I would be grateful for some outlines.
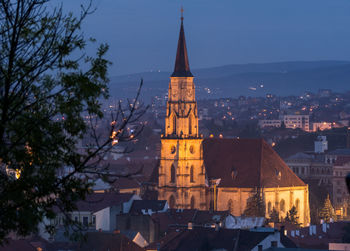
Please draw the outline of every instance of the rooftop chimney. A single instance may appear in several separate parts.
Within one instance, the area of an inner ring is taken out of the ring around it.
[[[277,247],[277,241],[271,241],[271,247]]]
[[[281,236],[285,235],[285,231],[283,230],[285,230],[285,226],[282,225],[280,228],[280,232]]]

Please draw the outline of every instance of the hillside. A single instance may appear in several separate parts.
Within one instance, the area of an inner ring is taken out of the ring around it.
[[[229,65],[218,67],[191,70],[195,77],[196,93],[198,99],[225,97],[236,97],[241,95],[252,96],[262,96],[268,93],[285,96],[290,95],[299,95],[306,91],[316,92],[320,89],[332,89],[333,91],[340,92],[350,90],[350,62],[346,61],[317,61],[303,62],[288,62],[255,64]],[[134,94],[140,79],[143,78],[145,83],[143,93],[143,97],[146,102],[154,95],[163,95],[167,92],[170,72],[147,72],[111,77],[110,90],[111,96],[116,98],[130,96]]]

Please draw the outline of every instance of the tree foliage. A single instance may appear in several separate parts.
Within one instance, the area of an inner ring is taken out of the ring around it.
[[[109,46],[105,44],[100,45],[94,57],[85,55],[86,40],[80,30],[81,24],[88,14],[92,13],[91,3],[81,9],[80,15],[64,14],[62,6],[53,9],[50,0],[0,0],[0,146],[0,243],[10,231],[22,236],[37,231],[37,225],[44,218],[51,219],[55,217],[54,207],[64,213],[74,210],[76,201],[83,198],[90,189],[94,175],[108,175],[108,169],[99,166],[100,161],[114,143],[132,139],[135,135],[124,129],[128,123],[134,122],[141,114],[136,96],[135,100],[123,107],[120,102],[110,119],[107,138],[101,139],[96,132],[96,122],[103,117],[101,99],[108,98],[107,72],[109,61],[104,58]],[[88,136],[95,139],[94,143],[86,146],[83,151],[76,144]],[[73,223],[66,213],[65,224]]]
[[[263,198],[263,194],[262,189],[258,188],[256,188],[254,192],[252,194],[250,198],[248,198],[246,207],[243,214],[247,216],[264,217],[265,217],[265,210],[266,212],[265,202]]]
[[[279,212],[274,208],[276,207],[274,207],[271,212],[269,216],[269,220],[267,221],[271,222],[278,223],[280,222],[280,217]]]
[[[299,218],[297,210],[295,206],[293,206],[287,213],[285,218],[284,221],[298,226],[300,225],[299,220]]]

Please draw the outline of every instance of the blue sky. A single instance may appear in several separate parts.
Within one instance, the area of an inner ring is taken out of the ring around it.
[[[110,70],[110,76],[154,70],[173,71],[180,20],[180,8],[182,4],[185,10],[184,15],[185,31],[189,53],[190,64],[192,69],[233,64],[304,60],[350,60],[350,0],[195,0],[94,0],[93,4],[97,7],[96,12],[87,18],[83,26],[83,30],[86,36],[93,36],[100,42],[107,42],[110,46],[108,57],[113,63]],[[77,10],[80,4],[88,1],[76,0],[63,0],[64,8],[71,10]]]

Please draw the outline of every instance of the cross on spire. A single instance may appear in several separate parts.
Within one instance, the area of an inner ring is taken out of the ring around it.
[[[180,9],[181,13],[181,20],[182,22],[184,18],[183,15],[184,10],[182,5],[181,7],[181,11]]]

